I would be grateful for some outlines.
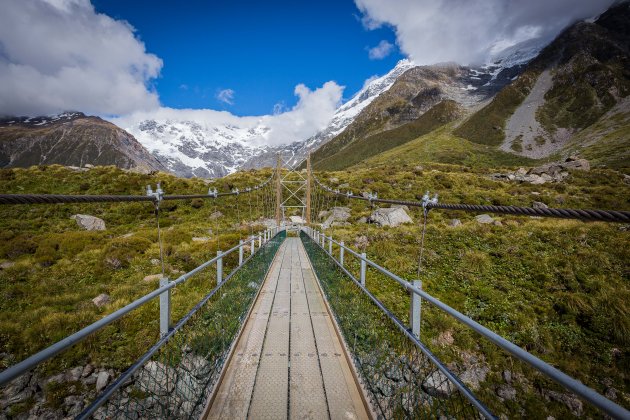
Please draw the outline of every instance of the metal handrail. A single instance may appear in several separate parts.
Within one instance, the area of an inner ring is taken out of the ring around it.
[[[83,340],[88,336],[98,331],[132,311],[180,284],[225,256],[228,255],[242,247],[249,246],[249,242],[243,242],[220,254],[197,267],[189,272],[182,275],[175,280],[143,296],[99,320],[91,324],[20,362],[0,372],[0,386],[4,386],[12,380],[32,369],[43,362],[53,357],[59,353]],[[280,228],[271,228],[272,230],[277,229],[276,234],[282,229]]]
[[[311,231],[322,235],[367,264],[398,283],[406,290],[417,295],[451,316],[500,347],[518,359],[528,364],[543,374],[603,411],[614,418],[626,419],[630,418],[630,411],[613,402],[580,382],[557,369],[511,342],[447,305],[388,270],[335,240],[312,228],[307,228],[307,233],[312,237]]]

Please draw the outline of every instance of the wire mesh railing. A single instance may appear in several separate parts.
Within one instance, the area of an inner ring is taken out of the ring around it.
[[[425,347],[410,335],[403,323],[384,307],[380,302],[358,283],[354,281],[331,259],[327,253],[303,231],[301,237],[314,269],[351,354],[373,408],[380,418],[476,418],[491,417],[490,413],[458,379]]]
[[[208,398],[218,381],[232,346],[244,322],[245,318],[264,279],[278,248],[286,236],[286,231],[281,231],[234,271],[214,289],[174,327],[172,331],[154,346],[96,399],[78,418],[86,418],[90,415],[98,419],[177,418],[197,418],[201,416]]]

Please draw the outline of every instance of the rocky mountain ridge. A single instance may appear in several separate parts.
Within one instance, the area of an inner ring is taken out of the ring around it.
[[[27,167],[33,165],[44,165],[57,164],[81,167],[88,165],[113,165],[126,169],[133,169],[147,172],[165,170],[160,161],[153,156],[130,134],[111,123],[97,117],[87,116],[79,112],[67,112],[59,115],[44,117],[7,117],[0,119],[0,167]]]

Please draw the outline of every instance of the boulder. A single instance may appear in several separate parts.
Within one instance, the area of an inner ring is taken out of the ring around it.
[[[458,219],[451,219],[448,224],[448,226],[452,227],[456,227],[462,225],[462,222]]]
[[[536,201],[534,201],[532,205],[533,208],[536,209],[546,209],[549,207],[544,203]]]
[[[586,171],[590,171],[590,164],[588,160],[575,157],[570,157],[561,165],[565,169],[569,169]]]
[[[369,222],[368,221],[367,217],[362,217],[357,220],[357,223],[361,223],[361,224],[365,223]]]
[[[102,307],[106,305],[110,302],[110,298],[109,295],[103,293],[92,299],[93,304],[97,306],[98,307]]]
[[[71,219],[75,220],[80,227],[84,229],[89,231],[102,230],[106,230],[105,222],[101,219],[93,216],[80,214],[77,214],[70,217]]]
[[[351,216],[350,209],[346,207],[335,207],[328,211],[327,218],[322,225],[323,228],[326,229],[333,225],[333,223],[338,222],[342,223],[347,221]]]
[[[475,217],[476,221],[481,224],[492,224],[494,221],[494,219],[490,216],[487,214],[482,214]]]
[[[412,223],[413,221],[403,208],[399,207],[395,207],[391,208],[383,208],[375,210],[371,215],[369,219],[370,222],[377,224],[381,226],[396,226],[407,223]]]

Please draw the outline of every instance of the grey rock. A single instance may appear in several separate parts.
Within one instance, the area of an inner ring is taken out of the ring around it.
[[[330,228],[328,227],[335,225],[339,225],[336,223],[343,223],[347,221],[351,216],[350,209],[346,207],[335,207],[327,212],[327,217],[322,226],[325,229]]]
[[[412,223],[413,221],[402,207],[394,207],[392,208],[383,208],[375,210],[371,215],[369,219],[370,222],[377,224],[381,226],[390,226],[394,227],[403,224],[408,223]]]
[[[69,381],[76,381],[80,379],[82,375],[84,369],[82,366],[78,366],[69,370],[66,375],[66,380]]]
[[[462,222],[458,219],[451,219],[448,224],[448,225],[452,227],[456,227],[462,225]]]
[[[511,386],[506,384],[502,384],[497,388],[496,393],[499,397],[505,400],[511,400],[515,399],[516,395],[516,390]]]
[[[512,382],[512,372],[509,370],[505,370],[502,372],[502,376],[505,382],[510,383]]]
[[[103,293],[92,299],[93,304],[97,306],[98,307],[102,307],[106,305],[110,302],[110,296],[106,294]]]
[[[175,385],[177,382],[177,374],[176,370],[155,361],[149,361],[138,374],[138,378],[139,386],[148,392],[158,396],[169,395],[174,389]]]
[[[551,400],[559,402],[565,405],[570,411],[574,416],[581,416],[583,412],[583,405],[582,401],[575,396],[571,394],[566,394],[548,390],[543,390],[542,393],[547,400]]]
[[[341,184],[338,186],[340,189],[345,188],[349,188],[349,184],[348,183],[345,183]]]
[[[490,224],[494,222],[494,219],[490,216],[487,214],[482,214],[475,217],[476,221],[481,224]]]
[[[323,210],[319,212],[318,217],[319,220],[326,218],[329,214],[329,211],[325,210]]]
[[[489,369],[487,366],[480,364],[475,364],[477,365],[470,366],[460,375],[460,379],[465,383],[473,390],[479,390],[481,382],[484,382],[489,371]]]
[[[357,220],[357,223],[359,223],[363,224],[368,222],[368,221],[367,217],[362,217]]]
[[[91,375],[94,370],[94,368],[91,364],[87,364],[83,369],[82,373],[82,377],[84,378],[89,376],[90,375]]]
[[[446,376],[440,371],[436,369],[433,373],[426,377],[421,386],[424,391],[428,394],[433,397],[440,398],[448,398],[455,390]]]
[[[101,391],[106,387],[109,382],[110,378],[110,374],[106,371],[101,371],[98,375],[96,381],[96,391],[97,393]]]
[[[549,207],[544,203],[536,201],[534,201],[532,205],[533,208],[536,209],[546,209]]]
[[[76,214],[70,217],[70,218],[76,221],[77,225],[84,229],[89,231],[102,230],[106,230],[105,222],[100,218],[88,215]]]

